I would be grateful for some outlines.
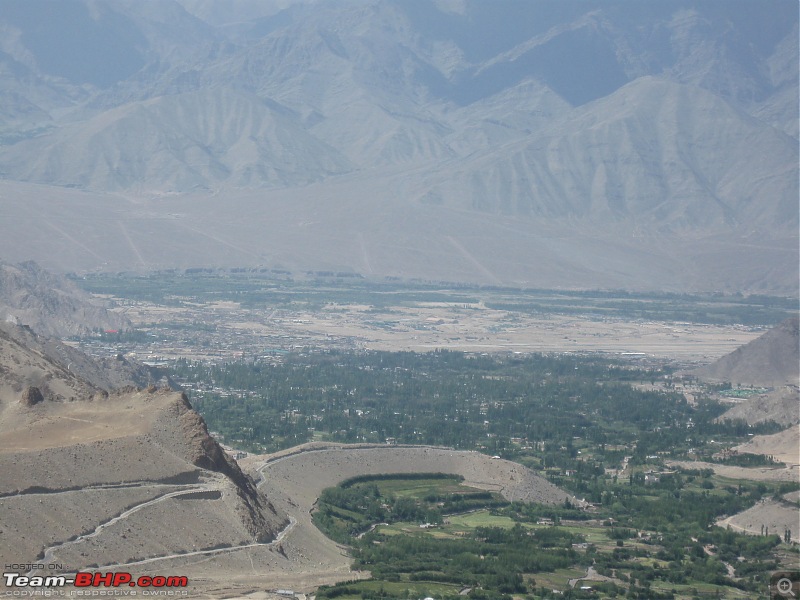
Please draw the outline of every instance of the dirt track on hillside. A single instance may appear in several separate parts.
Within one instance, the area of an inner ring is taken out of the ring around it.
[[[795,425],[775,434],[755,436],[746,443],[735,447],[738,452],[772,456],[777,460],[784,463],[788,466],[800,467],[800,425]]]
[[[770,535],[778,535],[783,537],[785,530],[790,529],[795,540],[800,534],[798,527],[798,506],[787,502],[767,499],[742,512],[718,521],[717,525],[724,528],[730,527],[732,530],[760,536],[765,531]]]
[[[241,466],[260,481],[260,486],[281,514],[286,514],[297,522],[278,544],[243,548],[213,556],[186,556],[142,566],[140,572],[187,575],[193,583],[193,589],[214,596],[232,595],[266,597],[265,590],[287,589],[303,592],[312,591],[320,585],[367,576],[350,570],[351,560],[345,549],[324,536],[312,523],[311,511],[321,491],[347,478],[366,473],[444,472],[463,475],[467,485],[500,492],[509,499],[554,503],[563,502],[567,494],[523,466],[477,453],[430,447],[348,446],[335,444],[308,444],[271,455],[251,456],[243,460]]]

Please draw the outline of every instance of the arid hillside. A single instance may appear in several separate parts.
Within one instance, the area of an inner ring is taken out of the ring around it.
[[[0,558],[7,564],[59,564],[61,572],[146,561],[174,554],[215,552],[218,548],[271,542],[287,522],[208,433],[204,422],[181,393],[152,386],[144,390],[131,387],[108,393],[99,364],[90,369],[90,359],[51,340],[42,340],[26,329],[5,325],[0,340],[0,510],[3,516],[0,531]],[[75,374],[78,370],[90,374],[88,379]],[[63,364],[61,357],[77,361]]]
[[[13,404],[24,389],[30,386],[38,388],[44,398],[52,400],[67,400],[84,399],[97,394],[125,387],[146,387],[155,383],[160,376],[154,371],[145,366],[118,356],[112,359],[95,360],[81,352],[54,339],[36,333],[29,327],[0,322],[0,396],[0,406]]]
[[[738,452],[773,456],[777,460],[786,463],[787,466],[792,467],[800,471],[800,426],[794,425],[776,434],[755,436],[748,442],[735,447]]]
[[[798,385],[800,378],[800,326],[798,318],[788,319],[756,339],[709,365],[696,370],[695,374],[703,380],[713,382],[729,382],[735,385],[774,387],[786,384]]]
[[[793,424],[800,422],[800,389],[793,385],[786,385],[761,394],[749,397],[739,402],[719,417],[719,420],[734,420],[741,419],[751,424],[767,421],[774,421],[778,423]]]
[[[94,330],[121,329],[131,328],[131,324],[122,315],[109,311],[64,277],[47,271],[30,261],[14,265],[0,260],[0,320],[13,322],[29,326],[37,332],[44,335],[62,337],[87,334]]]

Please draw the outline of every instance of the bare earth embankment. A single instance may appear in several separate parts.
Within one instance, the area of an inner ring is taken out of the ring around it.
[[[783,536],[787,529],[791,531],[794,539],[799,533],[800,520],[797,504],[783,500],[779,501],[767,499],[742,512],[718,521],[717,525],[721,527],[729,527],[735,531],[756,535],[767,534]]]
[[[190,556],[142,566],[149,574],[175,572],[187,575],[195,585],[213,595],[233,594],[262,596],[269,595],[265,590],[287,589],[308,592],[323,584],[362,577],[367,574],[350,571],[351,560],[344,548],[325,537],[312,523],[311,512],[321,491],[346,479],[363,474],[431,472],[462,474],[467,485],[499,492],[508,499],[553,503],[563,502],[569,495],[521,465],[473,452],[451,450],[447,448],[326,444],[312,443],[269,455],[247,457],[241,466],[259,480],[259,489],[264,490],[279,513],[288,515],[292,523],[278,543],[247,547],[213,556]]]
[[[738,452],[771,456],[790,467],[794,467],[796,475],[800,466],[800,425],[795,425],[775,434],[755,436],[746,443],[735,447]]]
[[[686,469],[711,469],[718,475],[729,478],[756,481],[782,481],[792,482],[800,480],[800,470],[795,466],[783,468],[771,467],[741,467],[701,461],[683,461],[669,460],[664,463],[670,467],[678,467]]]
[[[6,402],[0,415],[0,556],[4,565],[52,564],[54,572],[73,573],[82,569],[119,570],[123,565],[136,574],[138,565],[158,562],[171,555],[212,556],[219,548],[271,542],[288,522],[224,454],[181,393],[153,388],[70,402],[42,400],[31,406]],[[48,574],[40,569],[21,566],[5,570]]]
[[[800,481],[800,425],[795,425],[775,434],[755,436],[748,442],[735,447],[738,452],[743,453],[766,455],[774,457],[777,461],[785,463],[786,467],[744,467],[699,461],[666,461],[669,466],[679,467],[689,469],[711,469],[717,474],[724,477],[756,481],[787,481],[796,482]]]

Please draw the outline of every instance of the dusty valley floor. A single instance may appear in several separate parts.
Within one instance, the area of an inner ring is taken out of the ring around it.
[[[277,350],[336,347],[394,351],[427,351],[439,348],[476,352],[599,352],[631,357],[666,359],[699,364],[713,361],[759,336],[764,329],[737,325],[708,325],[692,323],[671,323],[610,317],[526,314],[488,307],[483,303],[469,304],[442,302],[421,302],[411,306],[398,305],[383,309],[362,305],[329,304],[319,309],[251,309],[234,302],[203,304],[185,302],[174,307],[144,302],[121,301],[117,309],[137,327],[155,330],[168,324],[192,325],[201,322],[214,326],[215,331],[198,333],[195,337],[208,338],[209,344],[199,345],[194,338],[181,342],[174,339],[154,340],[151,351],[135,356],[142,360],[169,359],[180,356],[208,360],[225,360]]]

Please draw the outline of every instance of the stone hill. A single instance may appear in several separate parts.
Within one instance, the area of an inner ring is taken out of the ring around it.
[[[795,424],[800,422],[800,391],[796,385],[786,385],[762,394],[750,397],[736,404],[717,419],[722,420],[743,420],[750,424],[754,424],[766,421],[774,421],[780,424]]]
[[[0,260],[0,320],[9,321],[29,326],[41,335],[61,337],[89,334],[92,330],[125,329],[132,327],[130,322],[122,316],[107,310],[63,276],[46,271],[34,262],[29,261],[14,265]]]
[[[4,520],[0,532],[0,557],[5,563],[58,563],[68,572],[91,567],[159,561],[165,556],[214,553],[220,548],[269,543],[288,522],[208,433],[205,423],[181,393],[152,386],[144,390],[131,387],[109,392],[105,387],[114,377],[103,376],[101,366],[89,367],[90,359],[66,347],[54,350],[57,342],[42,343],[30,330],[5,325],[0,336],[0,504]],[[61,363],[62,356],[77,362]]]
[[[800,381],[800,327],[798,317],[786,320],[749,343],[722,357],[713,363],[693,371],[699,378],[712,382],[729,382],[735,385],[739,384],[753,386],[774,387],[790,384],[797,386]]]
[[[0,405],[22,389],[30,386],[37,387],[46,398],[52,400],[69,400],[86,398],[124,387],[146,387],[157,383],[161,378],[155,370],[121,357],[111,359],[95,360],[76,349],[66,345],[53,338],[37,334],[29,327],[0,322],[0,365],[3,369],[0,378]]]

